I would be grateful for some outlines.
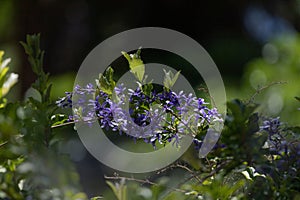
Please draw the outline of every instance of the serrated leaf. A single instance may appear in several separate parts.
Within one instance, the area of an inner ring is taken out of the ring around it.
[[[123,55],[127,60],[129,64],[130,70],[138,80],[138,81],[142,82],[144,77],[145,71],[145,66],[140,56],[141,50],[141,48],[139,48],[135,54],[129,54],[123,51],[121,52]]]

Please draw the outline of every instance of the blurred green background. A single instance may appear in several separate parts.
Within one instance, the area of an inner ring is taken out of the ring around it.
[[[191,37],[200,43],[208,52],[217,65],[223,77],[227,93],[228,99],[239,98],[247,100],[253,95],[256,89],[274,82],[286,82],[268,88],[258,95],[254,101],[262,102],[261,111],[267,115],[276,116],[280,115],[283,120],[293,124],[299,123],[300,115],[299,106],[293,96],[300,96],[300,38],[298,34],[300,27],[300,0],[283,0],[251,1],[239,0],[217,1],[183,1],[178,0],[150,1],[130,1],[112,0],[108,1],[86,0],[61,1],[55,0],[0,0],[0,49],[5,50],[7,57],[13,57],[12,70],[20,74],[20,81],[10,94],[10,99],[22,99],[35,78],[28,65],[26,56],[19,42],[25,39],[26,34],[35,33],[41,33],[42,39],[42,48],[46,51],[45,58],[45,71],[52,73],[53,91],[53,99],[63,96],[65,91],[72,90],[74,78],[84,58],[94,47],[107,38],[122,31],[137,27],[152,26],[170,28],[181,32]],[[77,137],[71,134],[72,139],[67,141],[62,151],[69,152],[76,165],[81,177],[81,181],[86,192],[91,195],[101,194],[103,183],[103,173],[112,172],[99,163],[87,153]],[[187,69],[186,76],[193,73]],[[197,86],[196,80],[193,86]]]

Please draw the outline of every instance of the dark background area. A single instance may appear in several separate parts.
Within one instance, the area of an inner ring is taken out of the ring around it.
[[[133,28],[151,26],[169,28],[179,31],[191,37],[200,43],[208,52],[217,65],[225,81],[238,84],[245,64],[250,60],[261,55],[261,47],[267,42],[279,34],[292,33],[300,29],[300,8],[300,2],[295,0],[248,1],[244,0],[212,1],[182,1],[178,0],[146,1],[131,1],[111,0],[107,1],[85,0],[64,1],[54,0],[0,0],[0,49],[5,49],[7,56],[16,58],[12,64],[15,71],[20,74],[19,97],[26,91],[35,78],[29,67],[26,56],[19,42],[25,40],[26,34],[41,33],[42,47],[46,52],[45,57],[45,70],[54,76],[71,72],[76,72],[83,60],[90,51],[102,41],[115,34]],[[94,195],[101,185],[103,174],[101,164],[88,155],[77,163],[83,185],[87,193]]]
[[[89,51],[106,38],[123,31],[133,28],[148,26],[164,27],[179,31],[191,37],[200,43],[209,53],[219,68],[223,76],[238,77],[242,73],[244,64],[250,59],[260,55],[262,45],[277,33],[292,31],[299,28],[299,13],[297,9],[300,4],[293,0],[257,1],[193,1],[166,0],[162,1],[120,1],[116,0],[106,1],[79,0],[69,1],[45,0],[26,0],[22,1],[12,0],[1,0],[0,5],[2,11],[6,7],[11,9],[1,14],[3,23],[0,30],[0,44],[7,44],[14,45],[17,52],[22,59],[18,69],[27,76],[22,76],[22,93],[26,90],[34,78],[28,67],[27,61],[18,42],[25,39],[25,35],[29,33],[42,33],[42,46],[46,51],[45,62],[46,70],[53,75],[70,71],[76,71]]]

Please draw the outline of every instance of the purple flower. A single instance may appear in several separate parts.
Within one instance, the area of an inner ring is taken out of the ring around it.
[[[262,127],[261,125],[260,129],[266,131],[271,135],[273,135],[279,133],[280,129],[281,123],[279,119],[279,117],[275,118],[272,118],[264,121]]]
[[[127,88],[125,88],[123,83],[121,83],[121,84],[115,87],[114,90],[117,96],[123,95],[125,93],[126,89]]]
[[[56,101],[57,106],[63,108],[72,107],[72,93],[68,92],[65,92],[66,96],[61,98],[60,99]]]
[[[69,117],[69,120],[77,121],[82,120],[88,124],[98,121],[101,128],[108,130],[119,131],[120,135],[123,132],[134,139],[143,138],[145,142],[151,143],[155,147],[156,142],[163,144],[167,142],[172,142],[179,147],[179,142],[182,134],[187,134],[197,136],[198,127],[218,121],[222,121],[216,108],[210,109],[206,106],[204,99],[195,97],[192,93],[187,95],[182,91],[177,94],[170,90],[165,90],[159,93],[155,90],[151,91],[150,96],[145,94],[140,87],[134,89],[126,89],[123,84],[117,85],[114,89],[115,94],[109,95],[101,91],[94,97],[96,91],[92,84],[87,84],[84,89],[78,85],[75,86],[73,93],[66,93],[66,97],[62,98],[56,102],[59,107],[67,107],[73,105],[74,115]],[[72,97],[74,93],[76,101],[72,102]],[[155,104],[161,107],[153,106]],[[112,96],[117,98],[112,98]]]
[[[88,85],[87,83],[86,89],[85,89],[88,94],[93,94],[91,93],[95,92],[94,86],[90,83]]]

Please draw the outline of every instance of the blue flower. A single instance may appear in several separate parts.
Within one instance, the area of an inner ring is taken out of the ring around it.
[[[61,98],[60,99],[56,101],[56,104],[58,107],[65,108],[69,107],[70,109],[72,106],[72,93],[68,92],[65,92],[66,96]]]
[[[281,123],[279,119],[281,118],[278,117],[276,118],[272,118],[264,121],[262,127],[261,125],[260,129],[266,131],[271,135],[277,134],[281,131],[280,130]]]
[[[150,143],[155,147],[156,142],[163,144],[167,142],[172,142],[179,147],[179,142],[182,134],[188,134],[193,136],[197,135],[198,128],[215,121],[221,121],[220,115],[216,108],[210,109],[206,106],[204,99],[195,97],[192,93],[187,95],[182,91],[177,94],[170,90],[164,90],[161,92],[151,91],[150,96],[146,95],[140,87],[134,89],[126,89],[123,84],[117,85],[114,89],[116,100],[112,100],[110,95],[101,91],[97,91],[97,95],[93,98],[96,92],[92,84],[87,84],[85,88],[76,85],[72,93],[66,93],[66,96],[57,101],[57,105],[61,107],[68,107],[73,105],[74,115],[69,117],[69,120],[77,121],[82,120],[90,125],[94,122],[98,121],[101,128],[108,130],[119,131],[120,134],[124,132],[133,139],[143,138],[145,142]],[[155,103],[163,107],[160,108],[150,106]],[[76,102],[71,101],[73,94],[76,96]],[[123,108],[129,104],[129,108]]]

